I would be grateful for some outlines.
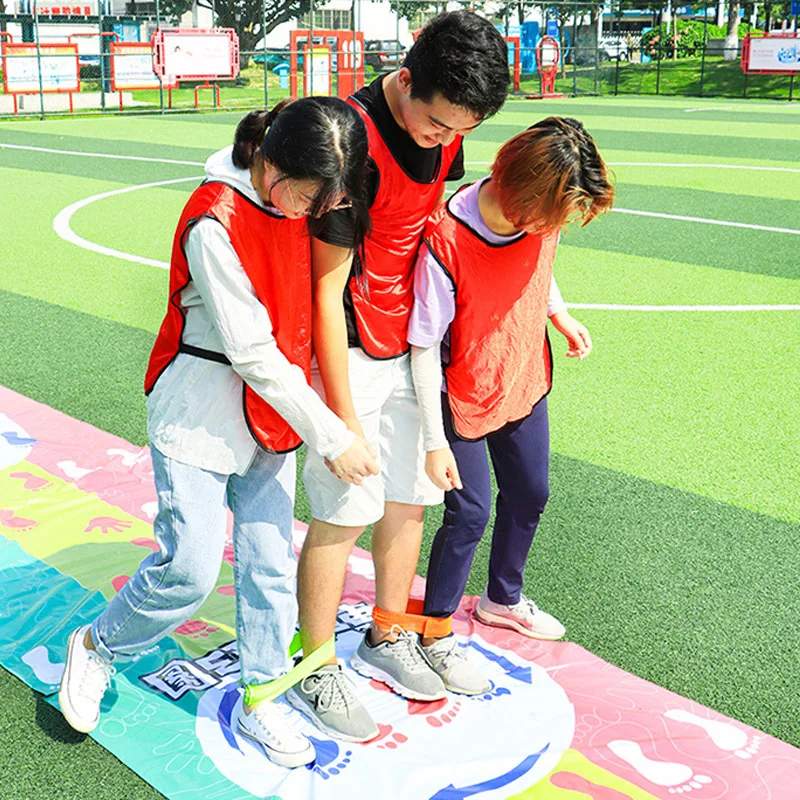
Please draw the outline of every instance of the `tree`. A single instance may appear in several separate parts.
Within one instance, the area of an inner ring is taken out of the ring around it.
[[[740,6],[740,0],[729,0],[728,11],[728,16],[723,54],[724,61],[735,61],[738,57],[739,38],[738,33]]]
[[[215,24],[235,29],[239,37],[240,50],[243,54],[252,52],[256,44],[278,25],[297,17],[309,10],[310,4],[309,0],[214,0]],[[192,0],[162,0],[160,7],[166,20],[173,24],[177,24],[181,16],[192,8]],[[241,55],[241,67],[245,68],[249,62],[249,55]],[[201,3],[206,7],[211,7],[211,2]],[[266,19],[266,28],[262,25]]]

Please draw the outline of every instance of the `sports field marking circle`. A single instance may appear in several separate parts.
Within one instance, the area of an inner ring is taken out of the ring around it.
[[[71,229],[70,224],[71,218],[78,210],[99,200],[143,189],[163,186],[177,183],[202,180],[204,176],[194,176],[186,178],[180,178],[126,187],[94,195],[71,204],[60,211],[53,220],[53,229],[64,240],[79,247],[105,255],[137,263],[164,269],[169,269],[169,263],[120,251],[89,241],[78,235]]]
[[[98,200],[133,191],[184,182],[202,180],[202,176],[193,176],[126,187],[91,196],[67,206],[58,213],[53,222],[53,229],[63,239],[79,247],[108,256],[163,269],[169,269],[170,263],[131,254],[106,247],[80,237],[70,228],[71,217],[80,209]],[[656,305],[567,303],[568,307],[576,309],[658,312],[745,312],[768,311],[800,311],[800,305],[788,304],[760,305]],[[795,235],[800,235],[800,230],[764,226],[720,220],[627,209],[611,209],[618,213],[622,213],[691,222],[743,228]],[[80,151],[66,151],[28,146],[0,144],[0,148],[4,147],[79,156],[123,159],[197,166],[201,162],[194,162],[109,154],[88,153]],[[741,165],[669,164],[664,163],[652,164],[645,162],[614,162],[614,165],[681,167],[704,167],[777,171],[800,173],[800,169]],[[490,162],[465,162],[469,164],[485,164]]]

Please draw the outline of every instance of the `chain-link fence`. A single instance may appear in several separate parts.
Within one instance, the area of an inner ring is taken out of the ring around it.
[[[156,112],[215,107],[242,109],[271,105],[284,97],[308,94],[347,94],[374,77],[399,67],[418,30],[433,16],[458,4],[405,0],[135,0],[75,0],[68,6],[60,0],[0,0],[0,37],[3,49],[0,115],[44,115],[60,113]],[[566,95],[646,94],[797,99],[794,74],[744,74],[738,57],[742,38],[762,26],[797,24],[788,20],[750,18],[738,26],[739,43],[725,45],[726,27],[718,6],[681,8],[681,13],[626,8],[632,0],[615,0],[609,7],[592,0],[559,1],[543,6],[520,2],[479,10],[507,38],[516,94],[529,95],[541,93],[542,37],[550,35],[558,44],[553,90]]]

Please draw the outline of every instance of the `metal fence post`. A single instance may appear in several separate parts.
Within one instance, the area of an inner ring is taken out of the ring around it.
[[[599,64],[600,54],[599,41],[602,36],[603,16],[603,8],[600,6],[598,13],[597,24],[598,28],[596,38],[594,52],[595,52],[594,65],[594,94],[600,94],[599,87]]]
[[[314,0],[310,0],[310,21],[308,41],[308,55],[304,57],[304,73],[308,69],[309,81],[309,95],[313,97],[314,91],[314,71],[313,67],[314,29],[315,22],[314,17],[315,11]],[[305,90],[303,94],[305,95]]]
[[[261,23],[262,29],[262,49],[264,58],[263,63],[264,95],[264,108],[267,109],[269,104],[268,81],[268,68],[267,63],[268,61],[266,39],[266,29],[267,25],[266,18],[266,0],[262,0],[262,19]]]
[[[159,87],[160,113],[164,115],[164,101],[163,78],[159,73],[158,80],[159,78]],[[160,6],[159,0],[155,0],[156,26],[157,31],[161,29]]]
[[[103,34],[103,10],[102,8],[103,0],[97,0],[98,6],[99,49],[100,67],[100,102],[101,110],[105,110],[105,67],[104,50],[105,38]]]
[[[576,97],[578,93],[577,88],[576,57],[578,52],[577,41],[577,4],[573,4],[573,18],[572,53],[572,59],[573,95]]]
[[[34,12],[34,37],[36,45],[39,90],[40,106],[40,119],[45,120],[44,95],[41,57],[39,24],[38,5],[38,0],[34,0],[33,4]]]
[[[707,9],[705,9],[704,18],[704,28],[703,43],[701,63],[700,87],[699,94],[702,98],[704,94],[704,81],[705,61],[708,37],[708,30]]]
[[[618,0],[617,32],[617,50],[615,76],[615,97],[619,92],[619,78],[620,60],[621,62],[620,53],[621,44],[620,40],[621,34],[622,4],[622,0]],[[613,11],[613,1],[612,3],[612,13]]]
[[[657,43],[657,51],[658,55],[657,62],[656,95],[660,94],[660,85],[661,65],[664,33],[663,12],[660,16],[659,31],[659,39]]]

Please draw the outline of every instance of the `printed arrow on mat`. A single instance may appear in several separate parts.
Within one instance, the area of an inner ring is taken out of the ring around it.
[[[429,799],[432,800],[459,800],[488,791],[500,788],[509,784],[529,771],[549,748],[549,743],[537,753],[529,756],[508,772],[486,781],[461,788],[454,787],[452,784],[440,790]]]

